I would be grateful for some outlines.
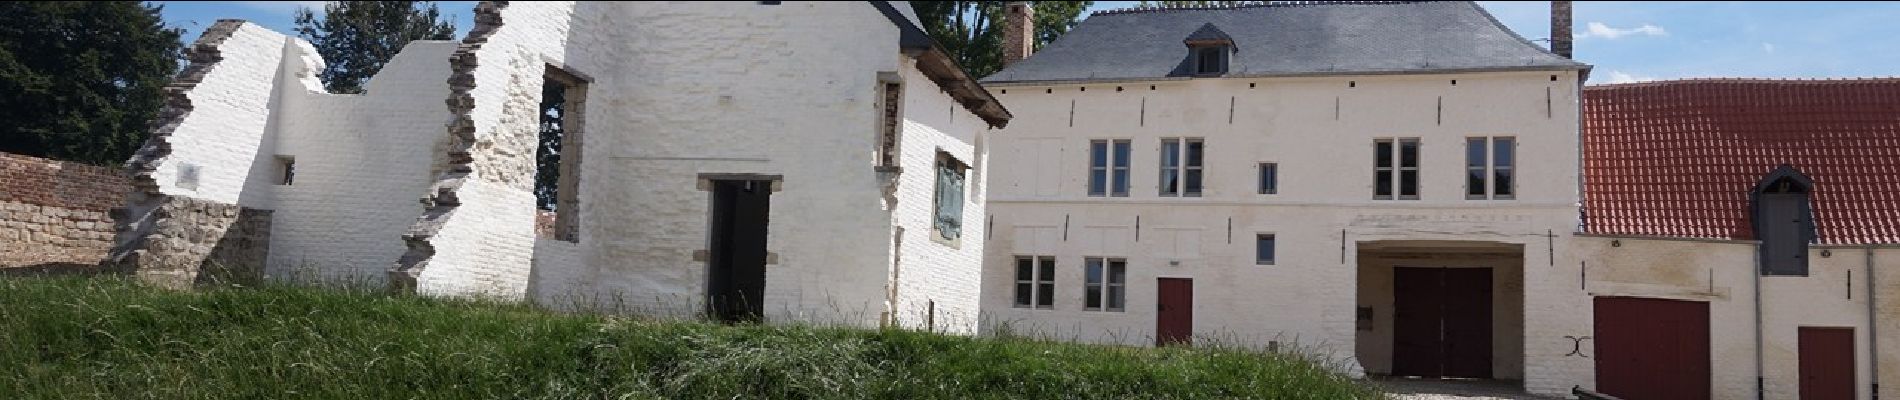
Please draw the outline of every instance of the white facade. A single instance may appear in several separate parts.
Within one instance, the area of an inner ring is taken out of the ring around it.
[[[1547,368],[1531,355],[1571,350],[1567,339],[1546,340],[1525,330],[1539,310],[1561,307],[1524,295],[1557,276],[1546,264],[1575,264],[1551,254],[1552,236],[1567,237],[1577,226],[1577,71],[1527,71],[1482,73],[1254,78],[1217,78],[1048,85],[991,85],[1019,117],[994,138],[998,174],[991,186],[993,230],[984,272],[986,326],[1086,341],[1145,345],[1155,343],[1157,278],[1193,278],[1193,332],[1197,340],[1260,347],[1302,347],[1372,373],[1387,373],[1390,315],[1390,266],[1493,266],[1494,270],[1494,374],[1499,378],[1525,380],[1540,393],[1567,392],[1570,384],[1525,374]],[[1516,138],[1516,196],[1510,200],[1465,199],[1465,139],[1471,137]],[[1374,141],[1383,138],[1418,138],[1420,194],[1416,200],[1374,200]],[[1202,138],[1206,144],[1204,193],[1198,197],[1159,196],[1159,148],[1162,138]],[[1132,143],[1131,188],[1128,197],[1089,196],[1089,141],[1125,139]],[[1128,262],[1126,311],[1083,311],[1084,257],[1124,258]],[[1016,256],[1054,256],[1057,260],[1054,310],[1014,307]],[[1257,234],[1274,234],[1277,253],[1272,265],[1255,265],[1255,239]],[[1447,253],[1439,260],[1388,260],[1384,252],[1420,248]],[[1258,163],[1277,163],[1277,193],[1259,194]],[[1372,331],[1355,329],[1359,306],[1372,307]],[[1516,259],[1484,259],[1467,253],[1505,253]]]
[[[939,86],[919,61],[925,52],[901,47],[899,37],[916,24],[904,2],[886,10],[864,3],[616,3],[520,2],[480,5],[471,38],[458,42],[414,42],[379,72],[361,95],[327,94],[314,79],[322,64],[308,43],[248,24],[237,24],[230,37],[210,44],[221,56],[189,97],[197,106],[169,136],[173,149],[154,174],[166,194],[273,211],[267,273],[275,278],[314,277],[382,282],[388,270],[423,294],[535,299],[556,306],[603,307],[660,315],[699,315],[707,293],[711,180],[719,176],[771,177],[765,287],[765,319],[871,326],[886,322],[952,332],[975,331],[987,161],[982,144],[1001,107],[977,112],[956,96],[988,95]],[[542,86],[550,68],[584,79],[582,93],[571,89],[570,152],[582,160],[572,179],[578,179],[577,240],[536,237],[533,185]],[[969,167],[962,208],[963,236],[956,240],[934,239],[939,153]],[[882,133],[886,83],[901,84],[895,174],[879,172],[875,155]],[[177,187],[177,165],[197,168],[196,189]],[[283,186],[280,160],[294,160],[295,181]]]

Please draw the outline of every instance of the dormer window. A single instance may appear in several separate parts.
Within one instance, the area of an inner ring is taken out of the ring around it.
[[[1230,55],[1235,52],[1234,43],[1230,37],[1210,22],[1202,26],[1185,39],[1184,44],[1190,49],[1189,58],[1186,63],[1187,74],[1197,76],[1218,76],[1226,74],[1229,69]]]
[[[1219,75],[1225,72],[1225,62],[1222,52],[1223,48],[1219,47],[1203,47],[1196,50],[1197,75]]]

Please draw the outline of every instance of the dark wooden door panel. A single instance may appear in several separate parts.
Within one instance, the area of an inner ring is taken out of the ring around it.
[[[1711,398],[1708,304],[1704,302],[1622,297],[1597,297],[1594,301],[1594,332],[1597,391],[1627,400],[1705,400]]]
[[[1854,335],[1853,328],[1801,327],[1799,331],[1799,349],[1800,399],[1805,400],[1850,400],[1855,398],[1855,381],[1857,377],[1855,368]]]
[[[1395,309],[1393,363],[1392,374],[1400,376],[1442,377],[1443,351],[1441,333],[1443,292],[1441,268],[1424,268],[1394,267],[1394,291]]]
[[[1450,268],[1443,269],[1444,307],[1442,328],[1444,341],[1443,375],[1453,377],[1492,378],[1492,268]]]
[[[770,181],[715,181],[714,187],[710,233],[711,237],[708,291],[710,312],[719,320],[731,322],[761,320],[764,308],[766,245],[769,211]]]
[[[1156,346],[1192,344],[1193,309],[1193,280],[1184,278],[1158,278],[1156,333]]]

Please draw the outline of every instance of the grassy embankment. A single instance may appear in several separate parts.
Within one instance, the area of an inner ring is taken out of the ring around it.
[[[0,389],[0,399],[399,398],[679,398],[956,398],[1196,398],[1373,399],[1376,391],[1293,355],[1210,349],[1106,347],[1008,338],[968,338],[906,331],[790,326],[737,326],[554,313],[523,305],[382,295],[373,291],[278,287],[175,292],[148,288],[117,278],[0,278]]]

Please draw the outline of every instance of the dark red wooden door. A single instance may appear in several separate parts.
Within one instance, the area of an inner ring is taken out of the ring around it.
[[[1597,381],[1597,391],[1627,400],[1706,400],[1711,398],[1708,303],[1703,302],[1619,297],[1597,297],[1594,301],[1594,340]]]
[[[1442,375],[1443,347],[1441,337],[1443,287],[1441,283],[1442,273],[1440,268],[1412,268],[1400,267],[1394,269],[1394,292],[1395,308],[1393,364],[1391,374],[1399,376],[1413,376],[1438,377]]]
[[[1156,345],[1161,346],[1177,344],[1192,344],[1193,308],[1193,280],[1185,278],[1158,278],[1158,285],[1156,331]]]
[[[1392,375],[1403,376],[1492,378],[1492,270],[1488,268],[1431,268],[1397,267],[1394,271],[1395,324],[1393,366]]]
[[[1857,376],[1855,368],[1854,335],[1853,328],[1801,327],[1799,331],[1799,349],[1800,399],[1805,400],[1850,400],[1856,397],[1854,382]]]
[[[1448,268],[1442,269],[1443,305],[1443,343],[1444,349],[1443,376],[1473,378],[1492,378],[1492,268]]]

